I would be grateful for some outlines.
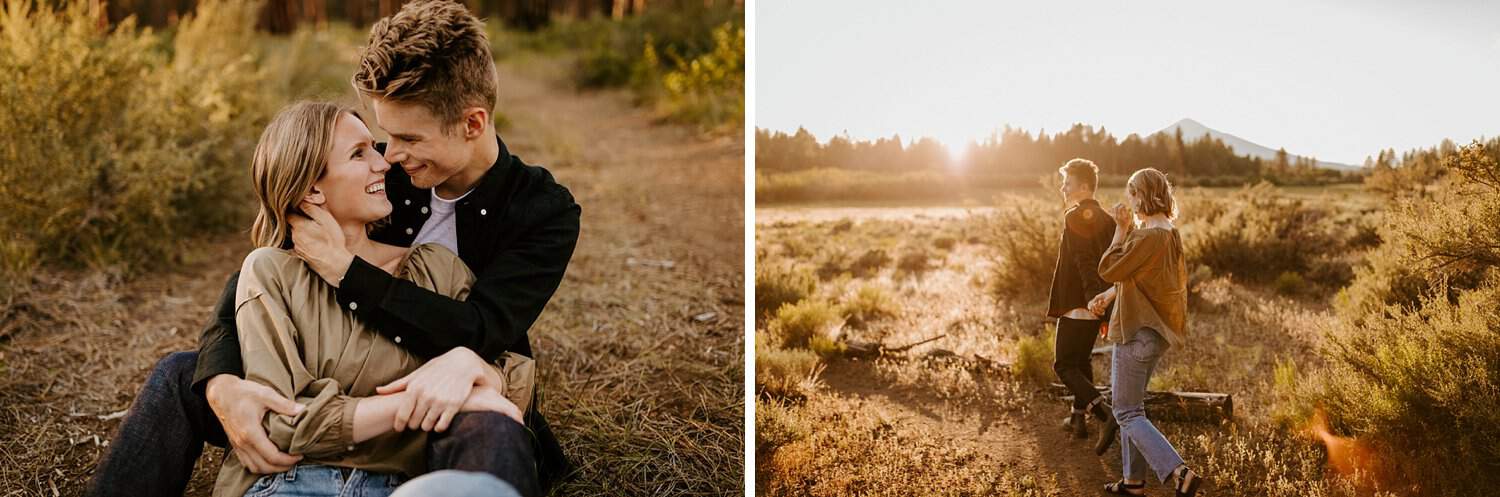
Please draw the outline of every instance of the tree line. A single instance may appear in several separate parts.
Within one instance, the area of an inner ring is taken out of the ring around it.
[[[1103,176],[1123,176],[1143,167],[1155,167],[1177,178],[1192,178],[1196,184],[1241,184],[1268,181],[1278,184],[1322,184],[1359,180],[1361,175],[1317,167],[1315,158],[1292,156],[1283,149],[1271,160],[1237,154],[1224,141],[1207,136],[1185,141],[1180,130],[1173,134],[1157,133],[1143,137],[1133,133],[1121,140],[1102,128],[1077,123],[1066,131],[1051,134],[1006,127],[982,140],[968,143],[963,153],[953,157],[944,144],[928,136],[905,142],[899,135],[867,141],[840,135],[821,142],[803,127],[792,133],[756,128],[756,169],[764,174],[824,168],[877,172],[937,171],[976,177],[1045,175],[1055,172],[1059,165],[1074,157],[1086,157],[1099,165]]]

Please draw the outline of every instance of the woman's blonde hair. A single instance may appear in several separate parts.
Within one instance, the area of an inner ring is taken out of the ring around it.
[[[1173,196],[1173,188],[1165,174],[1153,168],[1144,168],[1133,173],[1127,182],[1127,198],[1133,194],[1137,204],[1132,206],[1140,216],[1146,216],[1158,214],[1164,214],[1170,219],[1175,219],[1178,213],[1177,204]]]
[[[334,130],[340,116],[346,113],[359,117],[352,109],[327,102],[304,102],[293,104],[281,110],[265,128],[255,149],[252,160],[252,181],[259,208],[251,230],[252,241],[256,247],[281,247],[290,236],[289,215],[298,211],[298,205],[325,171],[333,144]]]

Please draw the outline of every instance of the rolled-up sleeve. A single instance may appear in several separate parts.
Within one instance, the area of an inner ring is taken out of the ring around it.
[[[1098,272],[1100,278],[1111,283],[1117,283],[1129,279],[1150,262],[1152,258],[1160,255],[1164,247],[1162,237],[1152,236],[1137,228],[1118,243],[1114,243],[1106,250],[1099,263]]]
[[[298,331],[291,317],[292,310],[280,288],[286,274],[305,271],[301,261],[290,255],[274,253],[267,249],[258,249],[248,256],[241,271],[237,293],[236,318],[246,378],[268,386],[284,397],[291,398],[306,408],[299,414],[291,417],[268,411],[263,423],[269,437],[283,452],[321,458],[349,450],[353,445],[353,414],[359,399],[341,394],[340,384],[332,378],[314,378],[307,369],[298,338]]]

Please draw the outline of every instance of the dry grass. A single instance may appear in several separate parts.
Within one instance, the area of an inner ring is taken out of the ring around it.
[[[1120,476],[1118,452],[1099,458],[1055,427],[1068,408],[1033,381],[1052,380],[1044,294],[997,291],[1004,274],[1003,246],[989,243],[995,220],[1009,209],[848,208],[773,208],[757,227],[759,264],[809,269],[829,251],[849,246],[901,254],[926,250],[932,258],[919,277],[888,266],[861,277],[846,275],[822,283],[807,299],[832,303],[845,300],[852,289],[873,286],[888,289],[895,311],[891,317],[844,329],[845,338],[897,346],[943,337],[903,353],[874,360],[827,359],[816,383],[804,387],[805,398],[796,403],[762,399],[757,408],[757,485],[768,495],[834,494],[845,491],[879,494],[1024,495],[1093,495],[1098,485]],[[1236,417],[1228,423],[1164,422],[1158,424],[1191,464],[1222,483],[1205,495],[1356,495],[1348,482],[1324,474],[1324,448],[1299,430],[1308,413],[1292,395],[1299,371],[1316,371],[1321,336],[1334,321],[1326,293],[1306,292],[1285,297],[1269,286],[1249,285],[1226,276],[1201,276],[1191,298],[1189,344],[1169,352],[1158,367],[1152,388],[1226,392],[1235,395]],[[1108,383],[1108,359],[1095,357],[1095,382]],[[1192,191],[1189,202],[1213,196],[1214,192]],[[925,467],[912,467],[911,460],[930,462]],[[1020,372],[1004,366],[1025,363]]]
[[[501,105],[515,125],[504,137],[518,156],[548,166],[584,208],[581,240],[564,283],[532,331],[545,397],[541,408],[581,472],[557,492],[562,495],[737,495],[743,487],[743,145],[732,139],[703,139],[691,128],[659,125],[620,92],[578,94],[555,77],[563,72],[550,62],[524,68],[503,67]],[[232,238],[196,241],[185,258],[135,280],[119,281],[102,272],[42,274],[0,306],[0,485],[10,496],[79,495],[119,421],[98,418],[126,408],[154,362],[172,351],[196,349],[197,334],[226,278],[249,249],[240,235]],[[189,495],[205,495],[222,451],[211,448],[201,461]],[[627,264],[630,258],[675,261],[671,268]],[[548,135],[585,146],[559,151]]]

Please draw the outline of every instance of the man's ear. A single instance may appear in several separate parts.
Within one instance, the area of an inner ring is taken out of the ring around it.
[[[489,123],[490,115],[489,111],[480,107],[472,107],[465,110],[462,121],[464,138],[469,139],[473,139],[481,137],[485,132],[486,128]]]

